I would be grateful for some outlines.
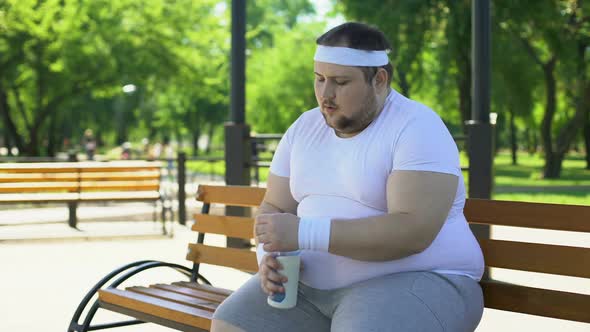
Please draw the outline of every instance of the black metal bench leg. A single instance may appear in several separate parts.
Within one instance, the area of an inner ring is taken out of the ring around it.
[[[69,226],[73,228],[77,228],[77,207],[78,203],[76,202],[70,202],[68,203],[69,213],[69,218],[68,222]]]

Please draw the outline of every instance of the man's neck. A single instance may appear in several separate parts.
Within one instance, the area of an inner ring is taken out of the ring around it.
[[[378,111],[377,111],[373,120],[374,121],[380,114],[383,111],[385,102],[387,99],[390,93],[392,93],[392,89],[391,88],[387,88],[385,92],[379,96],[378,97]]]
[[[377,111],[371,121],[367,126],[371,123],[376,120],[382,111],[383,111],[385,102],[390,93],[392,93],[392,89],[388,88],[385,92],[377,96]],[[335,135],[341,138],[349,138],[353,137],[357,135],[361,132],[367,128],[363,128],[363,129],[353,133],[346,133],[338,132],[338,131],[334,129]]]

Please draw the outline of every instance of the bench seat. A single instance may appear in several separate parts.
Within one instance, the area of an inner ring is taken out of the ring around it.
[[[161,324],[182,331],[206,331],[210,329],[212,316],[218,305],[232,292],[225,289],[199,284],[195,282],[177,282],[170,284],[157,284],[146,287],[129,287],[124,290],[109,288],[99,291],[100,303],[102,307],[143,320]]]

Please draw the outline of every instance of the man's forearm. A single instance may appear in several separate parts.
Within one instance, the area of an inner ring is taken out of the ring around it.
[[[333,254],[347,257],[358,260],[369,261],[388,261],[403,258],[421,252],[431,244],[439,229],[433,229],[437,223],[428,223],[416,221],[416,216],[408,213],[395,213],[386,215],[350,220],[332,220],[329,252]]]

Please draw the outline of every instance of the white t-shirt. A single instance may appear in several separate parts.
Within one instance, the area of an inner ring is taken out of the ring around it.
[[[386,191],[387,177],[396,170],[428,171],[453,174],[459,177],[459,184],[454,202],[446,222],[432,244],[423,252],[393,261],[375,262],[361,261],[320,251],[301,250],[301,258],[305,267],[299,280],[309,286],[320,289],[333,289],[392,273],[410,271],[434,271],[442,273],[465,275],[480,280],[484,268],[482,252],[464,217],[465,189],[459,162],[457,146],[440,117],[430,109],[391,90],[381,113],[365,130],[351,138],[340,138],[326,123],[318,108],[305,112],[288,129],[279,144],[272,161],[270,171],[276,175],[290,178],[291,194],[298,203],[297,216],[302,217],[328,217],[336,219],[352,219],[387,214]],[[257,251],[259,263],[264,253],[260,244]]]

